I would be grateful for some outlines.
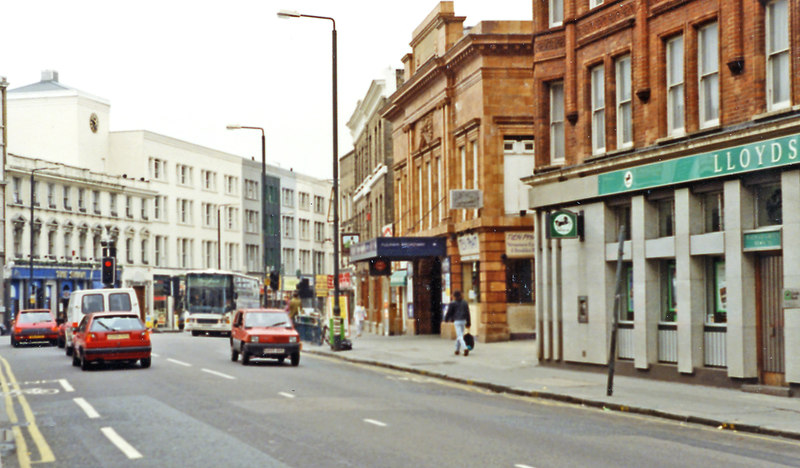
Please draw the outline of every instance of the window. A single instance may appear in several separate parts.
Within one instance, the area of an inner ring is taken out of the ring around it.
[[[110,193],[110,215],[114,217],[118,216],[117,209],[117,194],[113,193]]]
[[[723,194],[720,190],[716,192],[707,193],[702,195],[702,201],[704,216],[705,233],[724,231],[724,199]]]
[[[286,274],[291,274],[295,272],[294,253],[294,249],[283,248],[281,258],[283,270]]]
[[[126,257],[127,263],[131,264],[134,262],[133,247],[133,238],[128,237],[130,238],[127,238],[125,243],[126,253]]]
[[[593,8],[599,6],[603,4],[604,0],[590,0],[590,8]]]
[[[15,222],[13,230],[13,244],[14,254],[15,258],[22,258],[22,243],[23,229],[23,225]]]
[[[766,32],[765,41],[767,69],[766,91],[767,97],[767,111],[789,107],[790,103],[791,80],[790,73],[789,32],[789,0],[776,0],[766,4]]]
[[[141,202],[141,219],[144,220],[148,220],[148,200],[142,197]]]
[[[591,102],[592,124],[591,136],[593,154],[597,154],[605,152],[605,109],[604,94],[605,90],[604,83],[604,70],[602,64],[591,69],[590,73],[591,77]]]
[[[167,238],[164,236],[155,236],[155,245],[154,260],[155,266],[166,266],[166,256]]]
[[[260,266],[260,262],[259,245],[247,244],[246,247],[246,251],[247,271],[259,271],[261,267]]]
[[[65,232],[64,235],[64,257],[69,260],[72,256],[72,236],[71,232]]]
[[[85,189],[83,188],[79,188],[78,191],[78,208],[80,212],[84,212],[86,211],[85,198]]]
[[[311,263],[311,256],[309,250],[300,250],[300,263],[299,267],[302,272],[306,273],[310,273],[311,271],[310,267]]]
[[[258,200],[258,182],[250,180],[245,180],[245,198],[252,200]]]
[[[324,242],[324,224],[321,222],[314,222],[314,240],[317,242]]]
[[[563,18],[564,10],[563,0],[549,0],[549,23],[550,27],[554,27],[561,26],[563,22]]]
[[[232,195],[236,195],[238,191],[238,177],[227,175],[225,175],[225,190],[226,194]]]
[[[314,252],[314,274],[325,274],[325,252]]]
[[[667,41],[666,46],[666,62],[667,108],[667,125],[668,135],[682,135],[684,132],[684,101],[683,36],[678,36]]]
[[[18,177],[12,177],[13,189],[13,203],[18,204],[22,204],[21,195],[21,179]]]
[[[781,187],[779,183],[755,186],[755,209],[756,227],[758,227],[782,224],[782,198]]]
[[[707,260],[706,272],[708,296],[706,303],[708,304],[706,319],[706,324],[722,324],[727,323],[727,299],[726,294],[725,263],[724,258],[720,257],[712,257]]]
[[[699,89],[699,123],[701,128],[714,126],[719,124],[719,62],[718,29],[717,23],[712,23],[698,30],[698,67]]]
[[[101,214],[100,201],[100,192],[95,190],[91,193],[93,194],[92,199],[93,212],[96,214]]]
[[[238,230],[238,225],[237,220],[239,215],[238,214],[238,208],[234,207],[226,207],[225,211],[226,215],[225,221],[227,230]]]
[[[226,261],[226,268],[229,270],[238,270],[238,245],[233,243],[225,243]]]
[[[318,214],[324,214],[325,212],[325,205],[324,198],[320,196],[315,196],[314,199],[314,212]]]
[[[630,55],[618,58],[615,63],[616,75],[617,136],[617,147],[621,149],[632,146],[633,142],[632,129],[632,112],[631,59]]]
[[[166,210],[167,204],[167,196],[156,196],[154,199],[154,219],[163,221],[167,220]]]
[[[203,170],[201,177],[202,177],[203,189],[211,191],[216,191],[216,179],[217,175],[216,172],[205,170]]]
[[[294,220],[292,217],[284,216],[282,218],[282,227],[283,237],[289,239],[294,238]]]
[[[166,167],[166,162],[162,159],[150,157],[149,160],[149,169],[150,179],[165,181],[167,180]]]
[[[613,242],[618,242],[620,231],[624,226],[624,240],[631,240],[631,209],[630,203],[613,206],[615,225],[614,238],[610,240]]]
[[[33,205],[38,207],[40,205],[39,198],[39,182],[37,181],[33,181],[33,183],[32,188],[33,186],[32,194],[33,192],[32,199]]]
[[[462,291],[466,300],[470,302],[480,302],[480,293],[479,270],[480,262],[462,262]]]
[[[298,223],[299,225],[299,238],[302,240],[309,240],[310,234],[310,221],[307,219],[300,219]]]
[[[178,255],[178,259],[179,267],[184,268],[192,268],[192,259],[193,241],[190,239],[183,239],[179,238],[177,241]]]
[[[550,84],[550,150],[551,164],[560,164],[564,162],[565,158],[564,106],[564,91],[563,82],[558,82]]]
[[[220,265],[216,265],[215,263],[217,260],[217,243],[213,241],[203,241],[201,246],[203,254],[203,268],[220,268]]]
[[[673,198],[661,200],[657,201],[658,211],[659,237],[668,237],[673,236],[675,231],[674,226],[674,199]]]
[[[310,210],[311,205],[310,198],[310,194],[305,192],[300,192],[298,193],[299,197],[299,209],[306,211]]]
[[[148,264],[149,262],[149,251],[148,253],[149,244],[147,239],[142,239],[141,242],[141,260],[142,264]]]
[[[661,318],[661,322],[675,322],[677,318],[676,276],[675,260],[661,262],[661,293],[662,297]]]
[[[246,224],[246,233],[258,233],[258,212],[254,210],[245,210]]]
[[[632,322],[634,319],[634,309],[633,296],[634,292],[633,285],[633,268],[630,262],[623,265],[623,282],[621,292],[621,306],[619,309],[619,320],[622,322]]]
[[[193,186],[192,176],[192,172],[194,170],[190,167],[185,165],[180,164],[177,165],[178,179],[179,184],[185,186]]]
[[[69,210],[70,211],[72,210],[71,201],[71,187],[67,186],[63,186],[63,206],[65,210]]]
[[[532,285],[532,261],[529,259],[508,259],[506,262],[506,303],[529,303],[533,302]]]
[[[201,209],[203,214],[203,227],[216,227],[215,211],[216,211],[215,205],[208,203],[202,203]]]
[[[290,189],[282,188],[282,206],[287,207],[294,208],[294,191]]]
[[[48,244],[47,252],[48,256],[52,259],[56,258],[56,240],[57,232],[55,229],[51,229],[48,233],[48,240],[47,244]]]
[[[55,196],[55,184],[53,183],[48,183],[47,186],[47,199],[48,207],[52,209],[56,209]]]

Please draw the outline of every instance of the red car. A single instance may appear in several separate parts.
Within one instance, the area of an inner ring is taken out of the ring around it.
[[[12,324],[10,341],[12,346],[18,347],[21,342],[35,342],[48,341],[52,344],[56,345],[58,337],[58,326],[54,317],[48,309],[26,309],[20,310]]]
[[[301,346],[298,332],[294,328],[292,321],[284,310],[278,309],[243,309],[236,312],[232,325],[230,341],[231,349],[231,360],[236,362],[240,354],[242,355],[242,364],[247,365],[251,358],[275,358],[282,364],[287,356],[293,366],[299,366]]]
[[[99,312],[85,315],[74,332],[72,344],[73,348],[73,366],[80,366],[83,370],[87,370],[92,362],[128,361],[132,363],[139,360],[143,369],[151,366],[151,347],[150,334],[141,320],[135,313],[125,312]]]

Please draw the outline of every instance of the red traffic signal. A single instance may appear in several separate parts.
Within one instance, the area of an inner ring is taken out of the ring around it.
[[[102,283],[109,287],[112,287],[116,281],[116,258],[112,257],[103,257],[101,265],[101,279]]]

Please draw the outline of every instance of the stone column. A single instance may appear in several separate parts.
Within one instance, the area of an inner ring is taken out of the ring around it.
[[[704,220],[700,199],[692,195],[688,187],[675,190],[675,246],[677,309],[678,357],[678,372],[690,374],[703,365],[703,328],[705,319],[704,270],[704,257],[691,257],[691,234],[701,234]]]
[[[800,246],[796,241],[800,236],[800,207],[796,201],[800,199],[800,170],[782,172],[781,184],[783,203],[783,247],[784,289],[795,290],[800,290],[800,272],[797,267],[800,263]],[[784,318],[785,355],[786,359],[785,377],[787,382],[800,384],[800,308],[784,308]]]
[[[659,266],[657,262],[646,260],[645,240],[657,237],[658,221],[658,213],[656,208],[641,195],[632,198],[631,213],[631,238],[633,269],[634,307],[634,366],[639,369],[649,369],[651,363],[657,362],[657,345],[658,323],[660,316],[660,297]]]

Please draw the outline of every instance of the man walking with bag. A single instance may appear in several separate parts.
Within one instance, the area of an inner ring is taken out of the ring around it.
[[[456,290],[453,294],[453,300],[448,306],[444,321],[454,323],[456,334],[455,351],[455,355],[459,355],[462,344],[464,348],[464,356],[468,356],[469,350],[464,340],[464,335],[465,329],[469,329],[471,325],[469,307],[466,301],[463,299],[460,291]]]

